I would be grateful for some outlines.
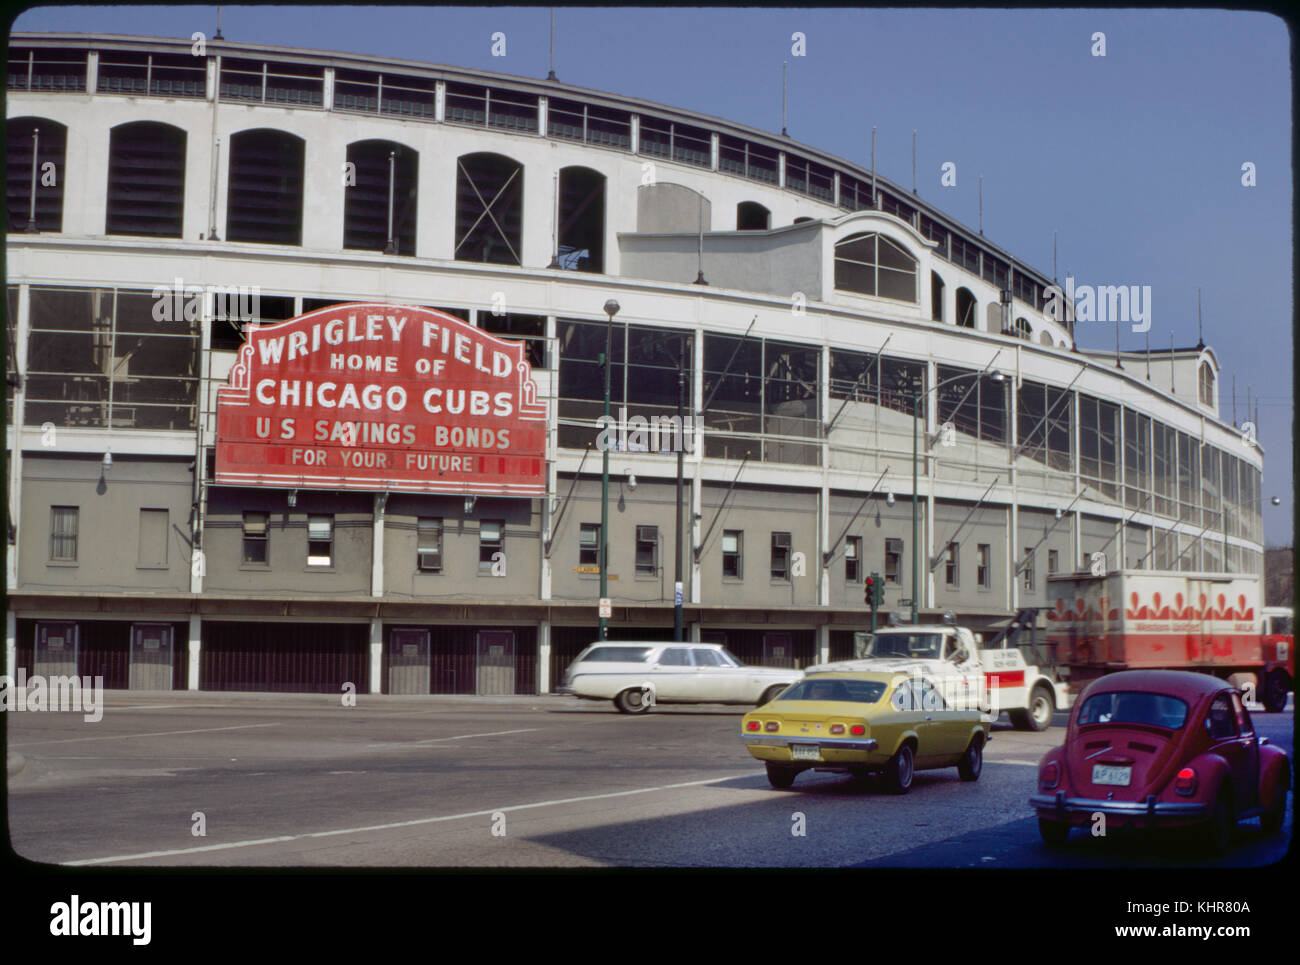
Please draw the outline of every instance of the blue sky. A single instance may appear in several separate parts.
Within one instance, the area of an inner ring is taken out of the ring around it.
[[[818,10],[763,8],[560,8],[556,12],[556,70],[560,81],[704,112],[774,132],[781,130],[781,62],[789,61],[789,133],[797,140],[857,162],[870,163],[871,126],[878,127],[877,167],[884,176],[910,188],[912,130],[918,130],[918,193],[970,227],[978,225],[978,176],[983,175],[984,232],[989,239],[1050,276],[1054,230],[1058,232],[1058,274],[1086,284],[1152,286],[1152,350],[1196,343],[1196,288],[1200,286],[1204,332],[1222,364],[1221,413],[1231,420],[1231,380],[1235,376],[1242,422],[1247,385],[1260,400],[1258,436],[1266,451],[1263,490],[1266,543],[1291,543],[1293,482],[1291,85],[1289,37],[1284,22],[1268,14],[1209,10]],[[398,57],[542,78],[548,70],[549,8],[226,6],[222,15],[226,39]],[[20,14],[12,28],[184,37],[216,31],[217,7],[123,7],[39,7]],[[1083,347],[1113,347],[1114,324],[1079,325]],[[957,165],[957,187],[939,187],[940,164]],[[1144,337],[1121,326],[1121,347],[1141,350]],[[806,35],[806,55],[791,56],[791,34]],[[492,34],[505,33],[506,56],[492,57]],[[1093,34],[1105,33],[1106,56],[1092,56]],[[1255,165],[1256,186],[1242,186],[1242,164]]]

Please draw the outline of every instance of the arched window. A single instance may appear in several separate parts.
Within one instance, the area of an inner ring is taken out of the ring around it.
[[[7,120],[6,129],[6,200],[9,232],[34,231],[57,232],[62,231],[63,191],[67,128],[62,124],[46,118],[22,117]],[[38,154],[35,172],[35,214],[32,218],[33,151]]]
[[[522,265],[521,250],[523,199],[523,166],[508,157],[491,153],[474,153],[458,158],[455,235],[455,259],[499,264]]]
[[[917,286],[917,261],[905,248],[887,237],[874,232],[850,237],[836,244],[835,261],[835,289],[916,303],[918,301]]]
[[[139,235],[177,238],[182,237],[185,177],[186,132],[174,126],[155,122],[141,121],[127,123],[114,127],[110,134],[106,215],[106,233],[112,235]]]
[[[931,271],[931,288],[932,320],[942,322],[943,314],[944,282],[939,274]]]
[[[559,186],[557,244],[556,260],[561,268],[594,273],[603,272],[603,252],[605,232],[605,203],[606,177],[599,172],[585,167],[574,166],[561,169],[559,173]]]
[[[1003,316],[1003,306],[995,302],[991,302],[986,305],[985,313],[986,317],[985,331],[992,333],[998,333],[1009,334],[1008,330],[1004,327]]]
[[[1044,330],[1040,333],[1039,340],[1040,344],[1048,346],[1054,346],[1054,341],[1050,332],[1050,331]]]
[[[388,140],[366,140],[349,144],[347,149],[348,177],[344,184],[344,248],[377,251],[406,255],[415,255],[418,175],[418,151]],[[391,201],[391,237],[390,232],[390,197]]]
[[[793,224],[797,224],[809,222],[813,221],[814,219],[810,217],[806,216],[797,217],[793,220]]]
[[[768,230],[770,226],[770,210],[758,203],[749,201],[737,204],[737,230]]]
[[[227,205],[227,240],[233,241],[293,245],[301,245],[302,236],[305,140],[286,132],[268,129],[254,129],[235,134],[230,140],[230,154]]]
[[[1014,336],[1030,341],[1033,339],[1032,330],[1030,325],[1025,317],[1016,317],[1014,325]]]
[[[1198,395],[1200,403],[1212,407],[1214,403],[1214,388],[1215,376],[1212,368],[1207,361],[1202,361],[1199,366]]]
[[[978,304],[972,292],[964,287],[958,287],[956,294],[956,324],[961,327],[974,329],[976,325],[976,316]]]

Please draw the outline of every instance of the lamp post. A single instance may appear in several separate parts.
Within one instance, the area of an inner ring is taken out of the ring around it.
[[[918,624],[920,603],[918,491],[918,461],[919,457],[918,436],[921,400],[932,391],[936,392],[943,387],[951,383],[973,377],[980,379],[986,374],[987,370],[976,373],[964,373],[939,382],[929,389],[922,389],[913,393],[913,444],[912,467],[912,564],[912,625]],[[1005,381],[1005,376],[1000,372],[992,372],[991,379],[999,384]]]
[[[601,517],[599,562],[600,568],[600,600],[607,598],[608,586],[608,513],[609,481],[609,443],[607,434],[602,456]],[[608,431],[610,416],[612,330],[613,318],[621,308],[617,300],[609,299],[603,307],[608,317],[605,352],[599,358],[603,370],[604,426]],[[608,629],[606,616],[599,617],[599,640],[606,640]]]

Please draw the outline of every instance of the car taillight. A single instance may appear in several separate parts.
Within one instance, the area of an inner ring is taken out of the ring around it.
[[[861,724],[853,724],[850,729],[850,733],[854,736],[863,736],[866,732],[866,727]]]
[[[1060,779],[1060,768],[1056,761],[1051,761],[1044,766],[1041,770],[1039,780],[1040,788],[1047,790],[1055,788],[1058,784]]]
[[[830,727],[830,733],[833,735],[841,735],[845,733],[845,726],[842,724],[832,724]]]
[[[1175,780],[1175,790],[1179,795],[1188,796],[1195,794],[1197,787],[1197,775],[1194,769],[1190,767],[1184,767],[1177,774]]]
[[[765,725],[765,730],[769,732],[776,732],[779,728],[778,722],[774,721],[768,721]]]
[[[756,732],[760,730],[761,726],[759,722],[755,720],[746,721],[746,730],[752,732]]]

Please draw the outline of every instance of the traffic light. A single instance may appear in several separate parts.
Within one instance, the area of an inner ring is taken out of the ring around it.
[[[872,573],[868,578],[868,584],[872,589],[874,595],[874,599],[873,603],[875,607],[880,607],[884,605],[885,601],[885,589],[884,582],[879,573]]]
[[[876,602],[874,583],[875,576],[872,574],[865,579],[864,588],[864,600],[865,604],[874,609]]]

